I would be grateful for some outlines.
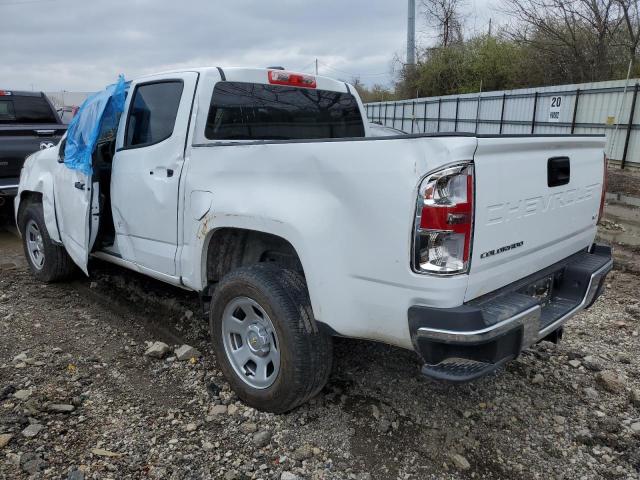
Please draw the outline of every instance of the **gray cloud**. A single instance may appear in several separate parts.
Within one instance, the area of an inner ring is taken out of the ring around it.
[[[0,0],[0,9],[3,27],[0,31],[0,88],[50,90],[93,91],[114,80],[120,72],[130,79],[146,73],[178,67],[211,65],[230,66],[259,66],[282,65],[290,69],[312,70],[312,63],[316,57],[320,59],[320,73],[347,80],[357,73],[367,84],[391,82],[393,54],[405,55],[406,0],[326,0],[313,2],[309,0],[185,0],[181,1],[153,0]]]

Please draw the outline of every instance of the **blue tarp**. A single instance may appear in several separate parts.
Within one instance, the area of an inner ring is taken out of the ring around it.
[[[92,175],[92,155],[95,148],[103,125],[112,125],[116,128],[120,113],[124,110],[126,94],[128,87],[123,75],[120,75],[117,82],[89,97],[84,101],[69,125],[67,132],[64,161],[65,165],[69,168],[78,170],[87,175]]]

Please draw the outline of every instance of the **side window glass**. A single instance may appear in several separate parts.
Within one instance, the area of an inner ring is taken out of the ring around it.
[[[158,83],[146,84],[136,87],[129,111],[127,121],[125,147],[144,146],[158,143],[168,138],[172,135],[183,88],[183,81],[164,81]]]

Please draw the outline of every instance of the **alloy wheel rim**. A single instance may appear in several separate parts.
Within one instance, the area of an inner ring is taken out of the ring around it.
[[[247,297],[235,297],[226,307],[223,313],[222,324],[223,341],[225,352],[236,374],[248,385],[257,389],[266,389],[274,383],[280,370],[280,345],[276,330],[268,314],[256,301]]]

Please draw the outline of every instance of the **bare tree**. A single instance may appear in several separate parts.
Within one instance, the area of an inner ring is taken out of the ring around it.
[[[638,49],[640,45],[640,25],[639,2],[638,0],[617,0],[619,5],[625,30],[626,30],[623,42],[629,53],[633,71],[635,72],[638,62]]]
[[[461,42],[463,39],[462,26],[463,28],[463,17],[459,10],[465,5],[465,0],[421,0],[421,9],[428,25],[436,30],[438,41],[438,46],[447,47],[452,44]]]
[[[611,77],[611,63],[608,53],[612,35],[618,30],[620,23],[617,4],[618,0],[504,0],[505,11],[518,21],[510,30],[510,34],[513,39],[531,46],[540,53],[556,60],[566,71],[564,80],[576,81],[603,80]]]

